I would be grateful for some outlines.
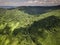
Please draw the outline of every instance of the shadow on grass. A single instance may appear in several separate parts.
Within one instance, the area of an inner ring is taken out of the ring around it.
[[[51,17],[48,17],[44,19],[37,21],[34,22],[29,28],[30,32],[34,27],[36,30],[40,28],[44,29],[49,30],[55,27],[60,26],[60,19],[58,17],[54,16],[49,16]]]

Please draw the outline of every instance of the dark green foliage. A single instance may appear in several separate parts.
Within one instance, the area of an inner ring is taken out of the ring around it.
[[[27,35],[28,33],[28,32],[27,28],[21,28],[23,27],[16,29],[13,31],[13,35],[16,35],[20,33]]]
[[[49,16],[51,17],[48,17],[44,19],[37,21],[36,21],[31,25],[33,26],[29,28],[31,29],[32,27],[35,28],[35,26],[38,30],[40,28],[49,30],[53,28],[58,26],[59,28],[60,24],[60,19],[58,17],[54,16]]]
[[[32,15],[37,15],[42,14],[48,12],[52,10],[55,10],[60,9],[60,6],[54,6],[50,7],[46,6],[48,7],[40,6],[21,6],[23,7],[18,7],[18,9],[24,11],[24,12],[29,14]]]

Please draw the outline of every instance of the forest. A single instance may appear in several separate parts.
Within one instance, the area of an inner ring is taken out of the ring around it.
[[[27,6],[29,7],[24,6],[23,7],[9,8],[0,8],[0,45],[60,45],[60,6],[52,7],[47,7],[33,6]]]

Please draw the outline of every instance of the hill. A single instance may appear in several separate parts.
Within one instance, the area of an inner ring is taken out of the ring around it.
[[[58,7],[52,7],[54,8],[50,7],[19,7],[12,9],[13,8],[7,9],[0,8],[0,45],[60,45],[60,8]]]

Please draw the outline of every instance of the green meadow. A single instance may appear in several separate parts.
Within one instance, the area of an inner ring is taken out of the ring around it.
[[[38,9],[38,10],[35,8],[29,7],[31,8],[24,7],[26,8],[19,7],[21,8],[17,7],[19,8],[11,9],[6,9],[0,8],[0,45],[60,45],[60,9],[56,8],[58,9],[54,9],[53,7],[53,9],[49,9],[41,8],[41,10]]]

